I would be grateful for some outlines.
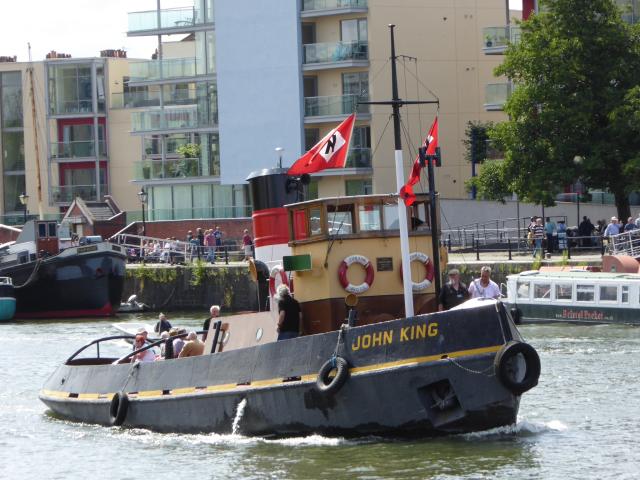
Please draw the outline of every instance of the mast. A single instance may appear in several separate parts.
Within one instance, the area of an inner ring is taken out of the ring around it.
[[[29,66],[27,70],[29,76],[30,86],[29,85],[30,92],[31,106],[32,120],[34,135],[35,156],[36,164],[37,192],[39,220],[44,220],[42,201],[42,188],[41,181],[40,162],[39,147],[38,132],[36,116],[35,95],[34,90],[33,69],[33,65],[31,57],[31,48],[30,43],[28,43],[29,57]]]
[[[394,143],[397,192],[403,187],[405,182],[404,177],[400,122],[400,106],[412,104],[439,104],[439,101],[415,101],[401,100],[398,96],[394,31],[395,25],[389,23],[391,47],[392,101],[366,102],[359,102],[365,104],[391,105],[394,124]],[[403,283],[405,314],[406,318],[414,316],[414,311],[409,249],[407,217],[407,210],[403,200],[398,196],[398,208],[401,254],[403,267]],[[434,263],[436,275],[436,297],[439,293],[439,262],[435,261],[438,257],[439,251],[434,250]],[[437,237],[437,225],[432,221],[432,237]],[[431,203],[431,210],[434,211],[435,205]],[[432,202],[435,197],[432,193]]]

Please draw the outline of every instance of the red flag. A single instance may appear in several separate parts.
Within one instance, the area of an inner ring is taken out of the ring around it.
[[[339,125],[332,130],[313,147],[293,164],[289,169],[287,175],[300,175],[306,173],[314,173],[329,168],[344,168],[347,158],[350,140],[355,120],[355,113],[352,114]]]
[[[401,198],[403,198],[406,206],[412,205],[415,201],[416,196],[413,191],[413,186],[419,182],[421,168],[419,154],[415,159],[411,173],[407,182],[401,189],[399,194]],[[438,144],[438,118],[436,117],[431,127],[428,135],[424,142],[424,146],[427,148],[426,155],[435,155]]]

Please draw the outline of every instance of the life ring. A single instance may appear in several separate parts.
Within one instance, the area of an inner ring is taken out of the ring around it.
[[[129,401],[127,394],[123,392],[116,392],[112,398],[110,405],[109,417],[110,425],[115,426],[119,426],[123,424],[127,413]]]
[[[338,271],[338,276],[340,284],[347,292],[355,294],[361,294],[368,290],[371,286],[374,280],[374,270],[368,258],[361,255],[350,255],[343,260],[340,265]],[[347,278],[347,270],[353,263],[357,263],[363,266],[365,269],[366,274],[364,282],[358,285],[350,284]]]
[[[423,264],[425,268],[425,277],[422,281],[418,282],[412,282],[412,292],[421,291],[426,289],[433,283],[435,275],[435,270],[434,265],[430,258],[425,254],[421,252],[412,252],[409,256],[410,262],[416,261],[416,260]],[[401,263],[400,270],[401,280],[403,277],[403,267]]]
[[[280,279],[280,284],[289,287],[289,280],[287,275],[282,266],[278,265],[272,268],[270,272],[269,281],[269,287],[270,295],[272,296],[276,295],[277,291],[276,282],[276,278],[279,277]]]
[[[535,349],[527,343],[515,341],[511,341],[501,347],[494,360],[494,364],[497,375],[503,385],[513,393],[519,395],[529,390],[537,385],[541,370],[540,359]],[[525,362],[523,366],[520,358]],[[524,366],[524,373],[521,373]]]
[[[349,369],[348,362],[342,357],[337,356],[330,359],[322,365],[319,371],[316,383],[316,386],[319,391],[326,395],[331,395],[336,393],[340,390],[347,380],[349,376]],[[335,376],[331,377],[330,373],[335,370]]]

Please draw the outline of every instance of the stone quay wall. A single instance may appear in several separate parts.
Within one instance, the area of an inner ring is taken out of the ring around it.
[[[199,261],[187,266],[171,266],[136,264],[127,265],[123,296],[123,302],[132,294],[137,294],[137,301],[147,304],[154,311],[188,310],[193,309],[201,310],[206,317],[210,305],[219,305],[226,313],[258,310],[257,283],[252,281],[246,264],[222,266],[212,266]]]

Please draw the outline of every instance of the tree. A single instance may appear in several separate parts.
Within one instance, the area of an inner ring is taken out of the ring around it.
[[[628,195],[640,185],[640,27],[626,24],[613,0],[542,0],[544,11],[523,22],[521,41],[508,47],[503,64],[496,68],[495,74],[507,76],[514,84],[514,90],[504,108],[510,120],[497,125],[488,135],[504,153],[504,159],[490,168],[483,168],[478,178],[471,182],[484,198],[500,199],[505,192],[515,192],[522,200],[553,206],[555,194],[579,178],[587,187],[605,189],[614,194],[618,215],[623,220],[630,215]]]

